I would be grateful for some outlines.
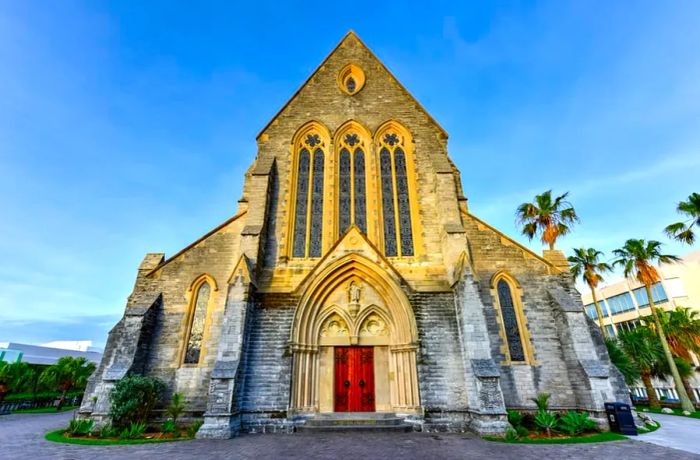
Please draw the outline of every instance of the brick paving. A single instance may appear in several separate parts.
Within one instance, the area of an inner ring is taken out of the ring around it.
[[[113,446],[81,446],[48,442],[43,439],[44,432],[67,425],[72,413],[55,414],[19,414],[0,417],[0,459],[7,459],[135,459],[140,458],[177,460],[201,457],[215,459],[322,459],[341,458],[382,459],[405,458],[428,459],[466,459],[473,458],[535,460],[612,458],[623,459],[700,459],[698,455],[642,442],[626,441],[595,444],[565,445],[511,445],[484,441],[472,435],[456,434],[393,433],[383,434],[352,433],[273,435],[245,435],[229,440],[199,440],[157,444]]]

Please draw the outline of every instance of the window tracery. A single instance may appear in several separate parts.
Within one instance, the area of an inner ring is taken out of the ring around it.
[[[405,257],[414,255],[414,244],[410,201],[405,148],[406,136],[397,131],[390,130],[379,136],[380,146],[380,166],[382,206],[384,229],[384,239],[385,255],[390,256],[400,256]]]
[[[299,137],[299,144],[294,147],[298,153],[297,162],[295,197],[294,201],[295,205],[292,236],[292,257],[320,257],[322,252],[323,224],[324,182],[325,169],[324,136],[312,129]]]
[[[358,132],[350,131],[339,137],[339,163],[338,182],[339,186],[338,219],[339,231],[341,235],[354,223],[363,233],[367,233],[366,174],[365,151],[365,143],[363,138]]]

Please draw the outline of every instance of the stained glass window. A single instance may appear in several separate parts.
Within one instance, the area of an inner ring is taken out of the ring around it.
[[[304,257],[305,255],[308,196],[310,158],[308,150],[302,149],[299,158],[299,167],[297,179],[296,202],[293,253],[293,257]]]
[[[385,256],[398,256],[397,246],[395,219],[394,194],[393,179],[391,159],[391,155],[388,149],[384,148],[380,151],[380,165],[382,197],[382,203],[384,226],[384,234]]]
[[[199,363],[206,318],[208,304],[210,293],[210,288],[209,283],[205,282],[200,285],[195,294],[196,298],[193,311],[185,355],[184,364],[197,364]]]
[[[346,149],[342,149],[340,154],[339,175],[339,184],[340,188],[339,199],[339,230],[342,235],[349,227],[351,223],[351,169],[350,152]]]
[[[401,252],[402,256],[413,256],[413,241],[411,223],[411,217],[409,199],[408,184],[406,170],[405,154],[401,148],[396,148],[394,155],[396,174],[397,200],[398,201],[399,221],[401,248]]]
[[[324,164],[324,154],[322,150],[318,149],[314,152],[313,163],[313,170],[311,206],[311,220],[309,246],[309,257],[320,257],[321,255],[323,208]]]
[[[365,171],[365,161],[364,152],[359,148],[354,151],[354,201],[355,223],[363,233],[367,233],[366,202]]]
[[[510,286],[505,280],[501,279],[497,285],[497,291],[499,299],[501,314],[505,331],[511,361],[525,361],[524,349],[523,349],[516,311]]]

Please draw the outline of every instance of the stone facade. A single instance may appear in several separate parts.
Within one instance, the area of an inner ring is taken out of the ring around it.
[[[205,416],[198,437],[230,437],[241,431],[288,432],[319,412],[333,411],[338,390],[334,380],[333,348],[340,346],[373,346],[375,390],[368,402],[379,411],[396,413],[423,430],[472,430],[482,433],[502,433],[507,427],[506,408],[533,409],[532,397],[544,391],[552,394],[553,408],[578,408],[600,416],[604,400],[628,400],[628,392],[617,370],[611,365],[598,329],[587,318],[559,253],[535,254],[469,213],[459,173],[447,155],[447,134],[354,34],[350,32],[258,136],[258,153],[247,175],[237,214],[168,260],[161,254],[146,254],[122,319],[110,333],[102,363],[91,378],[79,413],[103,423],[108,419],[110,389],[124,374],[137,373],[162,378],[170,392],[184,392],[191,416]],[[344,212],[339,147],[344,142],[360,142],[367,163],[353,166],[353,208],[350,229],[340,228],[338,214]],[[324,182],[317,195],[305,189],[299,145],[322,148],[325,156],[312,157]],[[386,168],[394,168],[395,199],[387,201],[388,194]],[[394,151],[391,163],[381,163],[379,150],[393,148],[398,141],[403,151]],[[209,288],[202,317],[194,315],[203,284]],[[398,257],[390,248],[394,226],[400,234]],[[295,254],[294,243],[307,253]],[[401,189],[401,180],[407,180],[408,190]]]

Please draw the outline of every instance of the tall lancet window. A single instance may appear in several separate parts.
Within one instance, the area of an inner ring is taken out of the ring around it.
[[[497,282],[496,287],[502,322],[503,331],[506,339],[510,361],[521,362],[526,360],[526,356],[522,338],[521,329],[518,312],[519,307],[516,303],[510,283],[501,277]]]
[[[292,257],[320,257],[322,252],[323,214],[324,188],[325,154],[323,150],[324,144],[319,134],[312,132],[304,136],[298,149],[295,208],[292,253]]]
[[[340,137],[339,144],[338,180],[339,188],[338,217],[339,233],[343,234],[354,223],[363,233],[367,233],[366,170],[364,143],[361,136],[357,132],[349,131]]]
[[[184,357],[183,364],[198,364],[200,360],[208,306],[210,297],[211,287],[207,281],[204,281],[194,286],[192,300],[190,304],[189,321],[189,325],[187,335],[186,347]]]
[[[384,229],[384,248],[386,256],[414,256],[414,247],[411,211],[405,147],[405,136],[393,131],[387,131],[378,138],[381,185],[381,198]]]

